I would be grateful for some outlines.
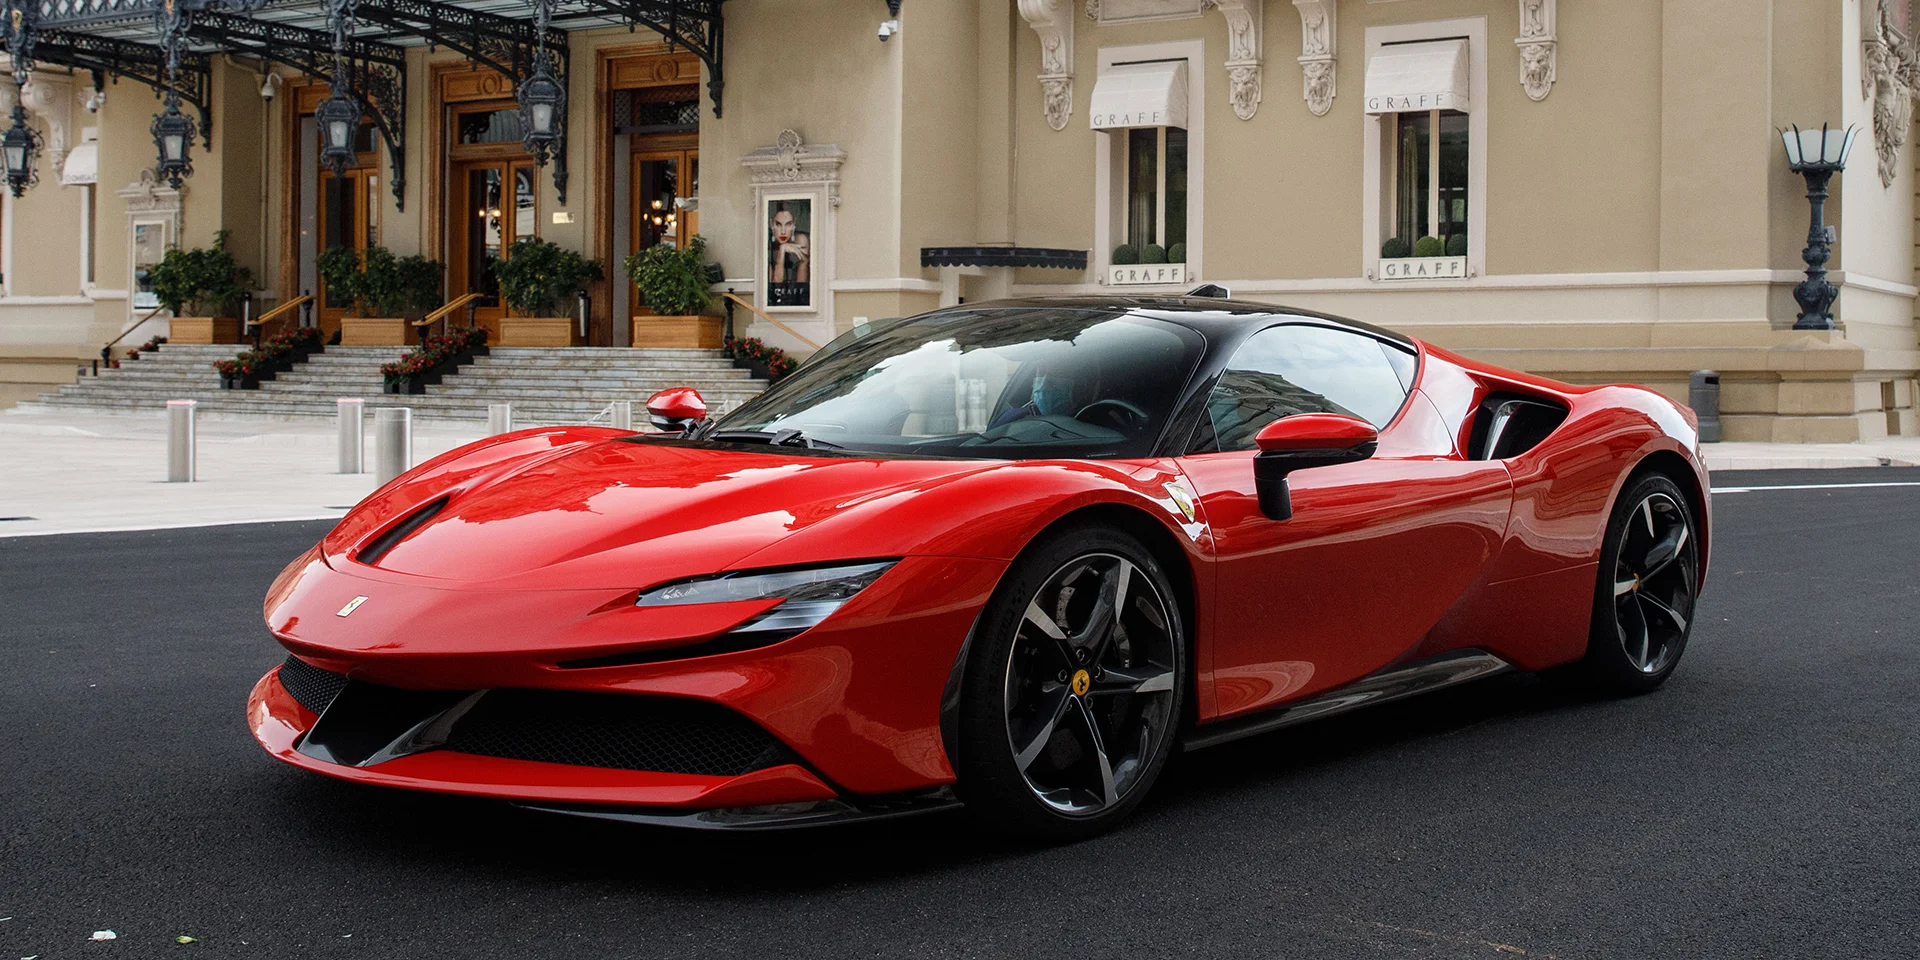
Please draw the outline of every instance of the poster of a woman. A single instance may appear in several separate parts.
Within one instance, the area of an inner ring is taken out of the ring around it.
[[[810,283],[812,254],[810,242],[811,226],[811,198],[777,199],[767,201],[768,259],[766,304],[770,307],[811,307]]]

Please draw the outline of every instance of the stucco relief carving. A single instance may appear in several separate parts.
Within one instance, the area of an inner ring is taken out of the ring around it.
[[[1039,75],[1043,96],[1043,111],[1049,125],[1055,131],[1064,130],[1072,113],[1073,91],[1073,0],[1018,0],[1018,9],[1023,19],[1034,29],[1040,40],[1041,70]]]
[[[1556,0],[1519,0],[1520,18],[1520,34],[1515,41],[1521,55],[1521,84],[1532,101],[1543,101],[1550,93],[1556,78],[1557,44]]]
[[[1250,120],[1255,114],[1262,98],[1263,48],[1262,30],[1263,18],[1263,0],[1205,0],[1205,5],[1219,10],[1228,24],[1228,56],[1225,64],[1229,80],[1229,98],[1236,114],[1241,120]]]
[[[73,103],[72,78],[63,75],[35,72],[24,88],[15,88],[9,83],[0,85],[5,88],[4,102],[0,102],[0,113],[9,113],[17,99],[33,116],[41,119],[46,129],[46,158],[54,177],[58,178],[72,144],[69,136]]]
[[[821,184],[825,186],[828,202],[836,207],[839,202],[840,169],[847,155],[835,144],[807,144],[794,129],[783,129],[774,144],[758,148],[745,156],[740,163],[749,170],[750,182],[756,188],[773,186]]]
[[[1905,143],[1912,118],[1913,98],[1920,90],[1920,53],[1913,40],[1905,38],[1894,28],[1884,5],[1874,2],[1875,15],[1869,20],[1863,16],[1862,96],[1872,101],[1873,133],[1883,187],[1890,187],[1898,174],[1898,150]]]
[[[1303,97],[1314,116],[1326,116],[1336,95],[1337,0],[1294,0],[1302,25],[1302,52],[1298,59],[1303,71]]]

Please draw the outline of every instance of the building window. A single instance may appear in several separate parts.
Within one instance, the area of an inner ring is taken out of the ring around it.
[[[1391,128],[1393,171],[1391,222],[1394,235],[1410,247],[1423,237],[1435,237],[1459,250],[1467,232],[1469,202],[1469,115],[1456,111],[1434,111],[1393,113],[1382,118]]]
[[[1125,225],[1124,242],[1139,252],[1154,244],[1168,249],[1187,240],[1188,131],[1177,127],[1144,127],[1126,129]]]

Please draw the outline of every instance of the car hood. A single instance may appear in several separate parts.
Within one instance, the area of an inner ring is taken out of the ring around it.
[[[328,543],[328,563],[344,571],[525,588],[643,587],[671,579],[728,569],[777,541],[883,501],[899,500],[995,465],[984,461],[864,458],[649,440],[606,439],[543,448],[432,487],[431,475],[409,496],[404,486],[382,493],[407,505],[369,503],[379,522],[355,524]],[[361,562],[383,533],[444,499],[444,505],[367,565]],[[875,556],[857,537],[848,542],[823,539],[839,557]]]

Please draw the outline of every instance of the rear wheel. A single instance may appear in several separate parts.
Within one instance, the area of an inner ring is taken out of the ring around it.
[[[1678,663],[1690,634],[1699,579],[1697,530],[1686,496],[1669,477],[1650,473],[1631,480],[1611,516],[1603,546],[1588,650],[1577,671],[1580,677],[1605,693],[1634,694],[1651,691],[1665,681]]]
[[[1012,566],[983,617],[965,675],[959,791],[968,808],[995,828],[1055,840],[1079,839],[1109,829],[1136,808],[1162,770],[1172,750],[1187,683],[1186,638],[1170,582],[1151,555],[1137,540],[1116,530],[1084,527],[1057,532],[1032,546]]]

